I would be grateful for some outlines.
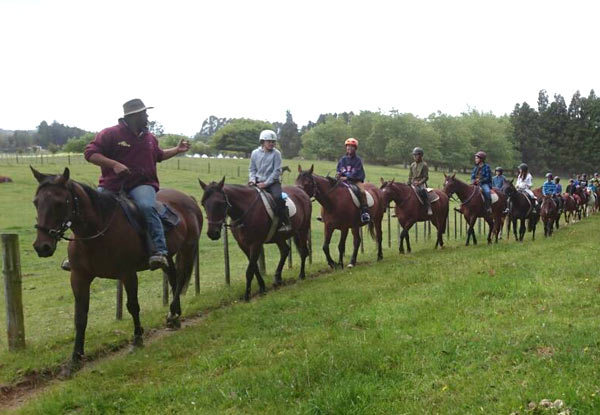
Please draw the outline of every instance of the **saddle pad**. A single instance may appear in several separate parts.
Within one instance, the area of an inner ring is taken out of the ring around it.
[[[138,208],[134,201],[129,198],[122,195],[120,195],[116,198],[120,206],[132,227],[136,230],[136,232],[142,236],[144,236],[146,231],[146,224],[140,213]],[[167,204],[157,201],[155,205],[163,226],[165,233],[179,224],[180,218]]]
[[[494,204],[497,202],[498,202],[499,198],[496,192],[495,191],[491,191],[491,203]],[[481,192],[481,199],[485,201],[483,194],[483,192]]]
[[[439,196],[436,192],[435,193],[433,188],[427,188],[426,187],[428,200],[430,204],[435,202],[439,200]],[[423,202],[415,186],[411,185],[411,187],[413,190],[418,200],[422,205],[424,203]]]
[[[359,200],[350,187],[348,187],[348,190],[352,198],[354,205],[358,208],[360,208],[360,202]],[[365,191],[367,202],[368,207],[372,207],[374,204],[374,200],[372,195],[367,191]]]
[[[273,219],[275,216],[271,202],[273,201],[273,197],[267,192],[255,186],[256,191],[258,192],[261,197],[264,206],[270,218]],[[289,218],[293,217],[296,213],[297,209],[295,204],[291,198],[286,195],[288,194],[282,193],[282,197],[285,195],[284,199],[288,208]]]

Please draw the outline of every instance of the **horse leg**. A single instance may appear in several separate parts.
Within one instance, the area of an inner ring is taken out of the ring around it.
[[[299,252],[301,260],[301,264],[299,276],[299,279],[305,279],[305,266],[306,258],[309,254],[308,241],[308,232],[303,231],[294,236],[294,241]]]
[[[484,218],[488,225],[489,230],[488,233],[487,240],[488,244],[492,244],[492,240],[491,236],[494,229],[495,222],[490,215],[489,215]]]
[[[180,319],[181,313],[180,296],[190,279],[193,270],[195,257],[197,251],[197,242],[193,244],[184,246],[178,254],[177,254],[175,266],[171,267],[172,261],[169,259],[169,267],[170,273],[174,273],[176,277],[175,287],[173,287],[173,299],[170,305],[170,311],[166,321],[167,327],[176,329],[181,327]]]
[[[282,279],[281,274],[286,260],[291,249],[285,240],[277,242],[278,247],[280,252],[280,259],[275,273],[274,280],[274,286],[276,287],[282,285]]]
[[[136,273],[132,271],[132,273],[124,275],[122,279],[127,295],[127,301],[126,306],[133,319],[134,325],[134,335],[132,344],[134,348],[143,347],[143,340],[142,336],[144,331],[141,325],[139,316],[140,310],[138,299],[138,278]]]
[[[246,269],[246,288],[244,298],[247,303],[250,299],[251,291],[251,285],[255,272],[257,275],[257,280],[259,275],[258,266],[257,262],[260,254],[260,246],[255,245],[250,247],[241,247],[244,251],[248,259],[248,265]]]
[[[526,230],[526,219],[521,219],[520,223],[519,234],[519,241],[523,241]]]
[[[404,240],[406,236],[406,234],[404,228],[403,229],[400,234],[399,251],[400,254],[404,254],[405,253],[404,246]],[[408,245],[408,242],[407,243]]]
[[[330,251],[329,246],[331,241],[333,230],[333,226],[329,224],[325,224],[324,229],[324,239],[323,246],[322,248],[325,254],[328,265],[333,269],[335,269],[335,264],[330,254]]]
[[[361,241],[361,239],[359,227],[354,227],[352,228],[353,240],[353,251],[350,263],[349,263],[348,267],[354,267],[356,264],[357,256]]]
[[[348,228],[344,229],[341,229],[340,232],[341,232],[340,239],[338,246],[339,256],[339,260],[338,264],[340,268],[343,268],[343,259],[345,251],[345,246],[348,233]]]
[[[383,259],[382,242],[383,238],[382,229],[382,220],[379,220],[375,226],[377,244],[378,248],[377,259],[379,261]]]
[[[75,338],[74,348],[70,364],[63,368],[61,375],[63,377],[70,377],[73,371],[78,370],[81,366],[84,353],[85,332],[87,326],[89,306],[91,280],[86,277],[82,276],[73,271],[71,273],[71,286],[75,301],[75,316],[74,320],[76,333]]]

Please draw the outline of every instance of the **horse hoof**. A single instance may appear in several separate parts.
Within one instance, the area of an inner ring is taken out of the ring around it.
[[[354,264],[350,263],[346,266],[349,268],[353,268],[354,266]]]
[[[142,335],[135,335],[132,342],[132,351],[133,351],[139,348],[143,348],[144,346],[143,339]]]
[[[170,329],[177,329],[181,328],[180,316],[178,315],[173,315],[169,314],[166,318],[166,327]]]

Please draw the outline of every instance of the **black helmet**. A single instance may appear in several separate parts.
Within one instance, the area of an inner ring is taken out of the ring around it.
[[[420,147],[415,147],[412,152],[413,155],[419,154],[423,155],[424,153],[423,149]]]
[[[503,168],[501,167],[497,167],[496,166],[495,171],[499,171],[499,172],[503,173]]]
[[[518,166],[519,170],[528,170],[528,165],[526,163],[522,163]]]

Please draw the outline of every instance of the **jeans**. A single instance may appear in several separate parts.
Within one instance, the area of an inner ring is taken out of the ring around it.
[[[480,184],[480,188],[482,189],[484,196],[485,199],[488,204],[488,206],[491,206],[491,192],[489,184]]]
[[[145,220],[147,225],[147,231],[153,246],[150,247],[151,255],[158,254],[168,255],[163,226],[158,212],[156,208],[156,191],[152,186],[146,185],[140,185],[130,190],[128,194],[130,198],[134,200],[137,206]],[[97,191],[102,192],[105,188],[98,187]]]

